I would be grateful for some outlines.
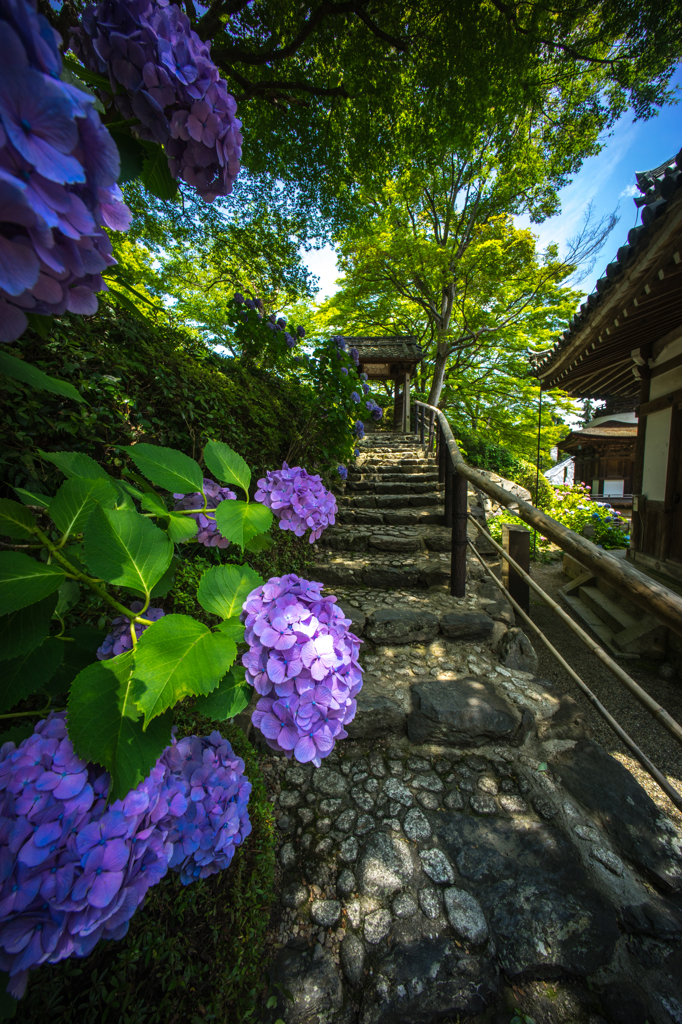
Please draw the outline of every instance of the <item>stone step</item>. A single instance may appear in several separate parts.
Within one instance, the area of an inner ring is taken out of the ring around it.
[[[403,476],[391,481],[381,480],[355,481],[347,481],[346,492],[370,492],[378,495],[389,494],[402,494],[427,493],[442,490],[444,485],[438,483],[437,474],[433,474],[435,479],[421,481],[406,481]]]
[[[424,527],[398,526],[368,527],[343,525],[326,530],[319,543],[321,547],[327,547],[336,551],[360,551],[409,552],[426,551],[445,552],[451,550],[451,530],[441,526]]]
[[[436,469],[430,470],[421,470],[417,469],[407,474],[403,471],[388,470],[384,471],[372,470],[366,472],[364,468],[348,475],[348,486],[354,485],[356,489],[360,483],[381,482],[406,482],[406,476],[408,484],[431,482],[438,483],[438,473]]]
[[[614,631],[596,612],[575,593],[564,593],[559,589],[559,594],[581,622],[589,627],[602,643],[616,658],[637,658],[638,654],[632,654],[621,651],[613,643]]]
[[[636,625],[636,619],[622,608],[619,604],[601,591],[597,586],[583,585],[578,588],[578,593],[583,602],[615,633],[625,629],[630,629]]]
[[[346,525],[371,526],[384,524],[395,526],[432,525],[442,526],[444,522],[444,511],[442,505],[431,508],[410,508],[401,510],[355,509],[341,508],[336,516],[336,523]]]
[[[443,499],[442,492],[435,490],[429,493],[413,493],[405,492],[394,494],[383,493],[379,494],[345,495],[339,499],[338,504],[340,508],[367,509],[373,509],[377,508],[383,510],[409,508],[419,508],[434,507],[441,504]]]
[[[383,554],[376,550],[366,554],[358,553],[331,554],[320,550],[319,555],[320,559],[314,569],[314,578],[329,587],[342,586],[360,586],[382,589],[424,589],[448,583],[450,575],[450,555],[423,552],[396,554]]]

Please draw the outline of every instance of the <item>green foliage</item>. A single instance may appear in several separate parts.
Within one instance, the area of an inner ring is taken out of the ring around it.
[[[539,475],[535,465],[520,459],[520,465],[512,479],[517,483],[529,490],[531,494],[531,504],[546,512],[555,505],[555,490],[540,470]]]
[[[228,675],[245,631],[238,617],[247,594],[263,581],[248,565],[215,567],[200,594],[213,620],[209,626],[185,614],[170,614],[155,621],[145,618],[153,593],[167,594],[178,563],[173,551],[178,522],[190,520],[191,512],[169,514],[166,498],[150,489],[143,491],[115,479],[82,452],[48,453],[48,460],[69,476],[37,520],[25,506],[6,499],[0,506],[0,534],[25,540],[44,560],[13,550],[0,551],[0,657],[4,658],[0,712],[14,708],[40,691],[48,697],[47,711],[53,698],[68,692],[69,732],[77,753],[86,760],[104,765],[112,776],[111,797],[120,798],[144,779],[170,739],[171,709],[188,696],[206,696],[220,690],[207,706],[216,717],[225,718],[243,709],[250,693],[242,671]],[[81,599],[81,589],[94,594],[129,623],[132,650],[98,662],[94,657],[103,635],[82,625],[67,629],[67,620]],[[203,494],[203,472],[197,462],[176,450],[142,444],[130,447],[138,468],[156,484],[168,489],[196,487]],[[251,537],[270,527],[273,514],[262,505],[227,500],[219,504],[246,508]],[[224,444],[218,446],[223,464],[233,466],[248,487],[248,466]],[[123,603],[130,593],[143,599],[132,610]],[[48,633],[55,620],[59,631]],[[137,638],[137,623],[145,627]]]
[[[83,396],[69,383],[49,376],[34,366],[5,352],[0,352],[0,371],[8,377],[26,384],[35,389],[49,392],[69,398],[79,403],[83,402]]]
[[[149,891],[145,906],[134,915],[127,936],[118,943],[100,943],[87,958],[47,965],[32,974],[20,1012],[23,1024],[42,1024],[47,1020],[60,1024],[161,1024],[199,1020],[244,1021],[252,1019],[255,1006],[254,993],[261,985],[266,949],[264,941],[274,897],[274,816],[256,754],[240,729],[205,718],[183,705],[175,712],[180,734],[205,734],[217,727],[245,762],[245,771],[253,787],[248,810],[253,829],[247,843],[237,849],[230,869],[183,887],[178,876],[170,873]]]
[[[622,517],[609,506],[604,506],[591,502],[589,498],[589,487],[579,484],[550,487],[551,497],[543,508],[545,513],[564,526],[581,535],[586,526],[594,527],[594,533],[589,538],[594,543],[607,549],[623,548],[629,545],[629,533],[624,532],[617,523],[624,523]],[[503,522],[519,524],[519,517],[506,509],[488,519],[488,527],[493,538],[501,543]],[[537,533],[535,544],[531,544],[531,555],[537,545],[540,556],[545,555],[551,550],[551,541]]]

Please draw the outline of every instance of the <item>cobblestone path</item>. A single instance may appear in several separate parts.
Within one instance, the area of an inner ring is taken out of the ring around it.
[[[512,610],[474,561],[468,567],[466,599],[449,596],[449,547],[436,468],[410,437],[375,433],[364,441],[340,505],[339,524],[323,536],[316,576],[335,594],[363,641],[364,684],[349,735],[318,769],[272,757],[266,767],[276,798],[281,912],[278,927],[279,952],[270,970],[271,981],[287,991],[271,1014],[291,1024],[429,1024],[436,1021],[475,1021],[508,1024],[517,1005],[538,1024],[682,1024],[682,836],[623,767],[590,738],[577,703],[537,676],[536,652],[515,624]]]

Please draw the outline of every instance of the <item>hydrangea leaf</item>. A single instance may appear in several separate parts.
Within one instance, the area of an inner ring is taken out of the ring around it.
[[[135,648],[136,705],[145,717],[145,729],[150,721],[188,695],[206,694],[214,690],[236,658],[236,646],[234,641],[217,633],[213,633],[204,625],[187,615],[169,615],[151,625],[142,635]]]
[[[58,589],[65,577],[63,570],[55,566],[42,563],[24,553],[23,552],[0,552],[0,616],[26,607],[43,599]]]
[[[233,718],[246,708],[253,693],[252,687],[246,683],[243,668],[236,666],[222,679],[217,689],[207,695],[196,698],[194,710],[198,713],[216,721],[223,721]]]
[[[57,394],[80,403],[84,403],[84,398],[73,385],[65,381],[51,377],[31,364],[5,352],[0,352],[0,372],[33,388]]]
[[[81,452],[56,452],[50,453],[39,450],[40,456],[45,460],[52,463],[68,478],[76,477],[90,479],[103,479],[113,481],[107,472],[91,457]]]
[[[148,491],[141,497],[141,506],[145,511],[150,512],[158,516],[163,517],[168,516],[168,509],[162,498],[154,491]]]
[[[198,525],[195,519],[190,516],[186,516],[170,513],[168,516],[168,524],[167,531],[170,538],[174,543],[181,543],[196,538],[198,531]]]
[[[237,615],[218,624],[217,628],[222,634],[231,638],[237,644],[244,642],[245,627],[241,620]]]
[[[147,142],[144,147],[149,155],[144,158],[141,179],[146,188],[155,196],[162,200],[172,200],[176,195],[178,188],[177,182],[171,174],[168,165],[168,159],[162,146],[154,143]]]
[[[0,681],[0,713],[7,712],[21,701],[38,690],[54,676],[62,661],[66,644],[62,641],[54,638],[48,638],[40,646],[29,652],[24,652],[18,657],[3,663],[3,669]]]
[[[260,534],[247,541],[245,545],[245,550],[254,553],[263,552],[271,549],[274,545],[274,541],[271,535],[267,534]]]
[[[115,658],[91,664],[78,674],[72,685],[68,703],[69,736],[78,755],[84,759],[101,765],[111,773],[112,780],[109,795],[110,800],[122,798],[145,778],[171,739],[172,712],[157,717],[147,730],[143,731],[141,716],[132,699],[134,661],[133,652]]]
[[[203,456],[207,467],[221,482],[235,484],[244,490],[247,495],[251,480],[251,470],[243,458],[226,444],[218,441],[210,441],[205,446]]]
[[[125,510],[109,510],[97,505],[89,517],[84,533],[83,557],[90,571],[110,584],[127,587],[148,594],[167,569],[173,554],[173,546],[164,532],[138,513]]]
[[[63,660],[57,671],[44,688],[53,697],[66,693],[74,680],[82,670],[96,661],[96,651],[105,639],[106,633],[91,627],[83,626],[71,628],[64,633],[67,642],[63,642],[64,652]]]
[[[117,491],[112,480],[104,478],[88,478],[72,477],[63,483],[50,503],[50,516],[61,533],[66,536],[82,533],[93,510],[98,503],[110,509],[116,503]]]
[[[57,603],[53,617],[62,617],[72,608],[77,604],[80,597],[80,588],[74,580],[66,580],[59,589]]]
[[[218,528],[224,537],[243,548],[254,537],[269,530],[273,520],[272,512],[262,504],[256,503],[249,503],[233,500],[225,500],[218,505],[215,511],[215,517]]]
[[[0,660],[12,659],[24,653],[28,654],[41,644],[49,630],[51,619],[58,601],[58,593],[53,593],[42,600],[0,618]]]
[[[151,598],[166,596],[172,587],[177,570],[181,563],[181,559],[173,554],[170,564],[159,581],[153,587],[150,594]]]
[[[240,615],[245,600],[252,591],[265,583],[262,578],[248,566],[221,565],[208,569],[202,574],[197,593],[197,600],[204,610],[225,619]]]
[[[13,742],[18,747],[21,742],[33,734],[35,726],[33,720],[28,723],[14,727],[0,734],[0,747],[8,742]],[[4,1019],[0,1015],[0,1020]]]
[[[14,488],[22,503],[29,506],[37,506],[43,508],[48,508],[51,500],[51,496],[34,491],[30,491],[24,488]]]
[[[128,453],[142,474],[148,478],[155,485],[171,492],[185,494],[203,491],[203,473],[197,462],[180,452],[169,448],[141,443],[123,448]]]
[[[12,500],[0,498],[0,535],[16,539],[31,539],[37,525],[35,518],[25,506]]]

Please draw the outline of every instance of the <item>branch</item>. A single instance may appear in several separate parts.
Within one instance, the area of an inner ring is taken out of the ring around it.
[[[382,40],[401,52],[407,52],[408,48],[408,43],[404,41],[391,36],[379,28],[367,15],[362,9],[354,12],[361,21],[369,28],[372,33]]]
[[[218,0],[213,0],[208,11],[201,17],[195,27],[201,36],[206,39],[210,39],[214,36],[216,32],[221,30],[221,16],[225,16],[229,17],[242,11],[252,0]]]
[[[616,59],[591,57],[583,54],[574,47],[554,40],[538,37],[538,41],[552,49],[558,49],[564,52],[569,56],[576,60],[594,64],[613,66],[627,59],[624,55]],[[518,32],[525,35],[532,35],[531,30],[520,25],[515,11],[501,0],[491,0],[494,7],[505,16],[510,25]]]

